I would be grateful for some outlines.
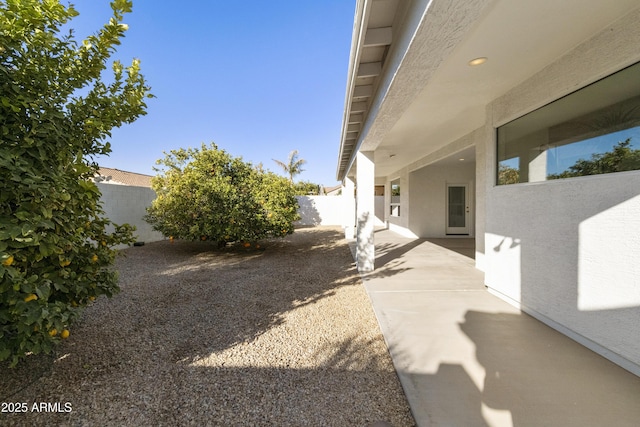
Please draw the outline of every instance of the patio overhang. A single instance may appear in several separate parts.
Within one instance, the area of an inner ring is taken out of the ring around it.
[[[356,6],[345,101],[337,175],[338,180],[342,180],[355,159],[355,155],[365,118],[376,90],[389,47],[393,40],[393,23],[398,6],[399,0],[358,0]]]
[[[484,125],[487,105],[511,89],[551,64],[575,47],[638,7],[637,0],[606,2],[599,0],[542,0],[535,2],[504,0],[420,0],[401,2],[397,0],[357,0],[336,179],[355,175],[355,156],[358,151],[373,151],[376,177],[385,177],[436,151]],[[473,66],[472,60],[486,57],[486,62]]]

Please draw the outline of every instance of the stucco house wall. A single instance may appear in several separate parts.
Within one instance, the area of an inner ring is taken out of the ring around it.
[[[491,290],[534,316],[639,375],[640,372],[640,265],[634,257],[640,252],[640,171],[501,186],[495,186],[495,133],[490,130],[640,60],[640,46],[625,41],[638,39],[640,13],[635,12],[578,47],[492,103],[487,110],[486,137],[484,141],[486,205],[485,242],[486,284]]]
[[[404,236],[412,238],[418,237],[409,227],[409,220],[411,209],[411,202],[409,174],[409,168],[405,168],[390,177],[385,193],[385,206],[387,206],[387,210],[389,229]],[[391,183],[399,180],[400,186],[400,216],[394,216],[390,215],[389,209],[391,197]]]
[[[474,196],[475,164],[470,162],[462,165],[433,165],[424,167],[409,174],[409,193],[411,198],[409,216],[409,229],[419,237],[428,238],[437,238],[446,237],[446,219],[447,211],[446,198],[447,184],[468,184],[468,189],[470,193],[470,207],[475,205]],[[474,227],[471,225],[469,236],[473,236]],[[473,223],[473,215],[469,220]]]
[[[469,180],[476,192],[472,202],[475,220],[476,266],[485,272],[485,282],[490,291],[634,373],[640,376],[640,264],[636,259],[640,249],[640,171],[548,181],[541,173],[542,155],[520,167],[535,182],[496,186],[496,130],[501,126],[622,69],[640,61],[640,10],[632,0],[610,4],[592,3],[603,15],[612,10],[616,14],[602,19],[566,19],[551,20],[542,15],[528,22],[528,15],[513,11],[530,3],[475,1],[421,1],[401,2],[392,27],[393,39],[381,59],[383,65],[364,115],[351,117],[353,104],[349,85],[338,171],[344,175],[345,188],[363,188],[371,183],[375,168],[362,169],[358,163],[363,153],[376,159],[376,180],[385,179],[385,212],[390,230],[409,237],[442,237],[445,215],[444,182]],[[473,68],[478,75],[466,81],[464,64],[480,52],[485,39],[504,55],[488,55],[493,68]],[[504,44],[495,29],[510,16],[516,16],[520,25],[532,25],[526,38],[514,27],[503,33],[512,37]],[[391,182],[401,182],[400,217],[389,216]],[[373,241],[364,226],[357,232],[365,243],[357,248],[358,256],[371,258]],[[465,169],[451,161],[456,154],[475,152],[475,165]],[[572,4],[548,2],[543,10],[570,10]],[[354,34],[361,35],[368,18],[357,15]],[[350,71],[367,62],[352,52]],[[352,124],[362,125],[354,140],[349,131]],[[541,51],[536,60],[527,53],[533,49]],[[368,202],[360,190],[357,200]],[[465,88],[464,96],[457,97],[459,88]],[[353,208],[348,216],[353,225]],[[366,31],[379,28],[373,24]]]

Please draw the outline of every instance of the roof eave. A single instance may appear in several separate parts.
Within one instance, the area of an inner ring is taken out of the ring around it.
[[[345,161],[342,156],[345,155],[345,143],[354,89],[359,62],[367,26],[372,0],[357,0],[356,7],[349,64],[347,79],[347,87],[344,106],[340,145],[336,175],[338,181],[342,181],[348,172],[353,155],[353,148],[348,154],[349,158]]]

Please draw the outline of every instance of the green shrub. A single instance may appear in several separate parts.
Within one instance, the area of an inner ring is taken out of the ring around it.
[[[321,186],[317,184],[307,181],[300,181],[294,184],[296,195],[304,196],[309,195],[319,195]]]
[[[190,240],[211,240],[222,244],[236,241],[251,242],[270,237],[282,237],[293,232],[293,222],[299,218],[297,211],[298,206],[293,185],[286,179],[270,172],[266,172],[230,155],[213,144],[209,148],[203,144],[201,149],[173,150],[157,163],[165,167],[156,170],[161,173],[152,180],[152,185],[158,196],[149,209],[146,219],[155,229],[167,236]]]
[[[127,69],[117,62],[113,64],[114,80],[110,85],[102,83],[101,78],[106,62],[124,34],[123,14],[131,10],[131,1],[117,0],[112,3],[113,18],[102,30],[79,46],[71,35],[61,36],[58,28],[78,14],[74,9],[49,0],[14,0],[0,3],[0,360],[10,360],[14,366],[28,353],[50,352],[57,341],[68,336],[69,327],[82,308],[101,295],[110,296],[118,290],[116,274],[111,268],[116,252],[110,248],[114,245],[132,242],[131,227],[113,225],[103,217],[98,188],[91,180],[98,169],[91,156],[110,153],[110,146],[105,140],[111,129],[132,121],[145,112],[144,98],[150,96],[137,60]]]

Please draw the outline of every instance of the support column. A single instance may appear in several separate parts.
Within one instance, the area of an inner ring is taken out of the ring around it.
[[[528,182],[534,182],[545,181],[547,178],[547,151],[545,150],[535,155],[530,157],[528,168]]]
[[[374,154],[371,150],[367,152],[358,152],[356,158],[357,172],[356,170],[357,193],[356,211],[357,219],[357,242],[356,261],[357,267],[360,272],[370,272],[374,270],[375,253],[374,238],[375,196]]]
[[[342,190],[342,195],[344,202],[344,211],[343,224],[345,235],[345,239],[354,239],[355,237],[356,214],[355,209],[356,209],[355,196],[355,187],[354,180],[348,176],[344,178]]]

